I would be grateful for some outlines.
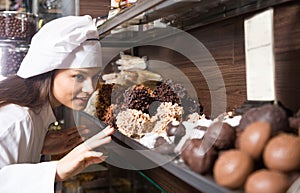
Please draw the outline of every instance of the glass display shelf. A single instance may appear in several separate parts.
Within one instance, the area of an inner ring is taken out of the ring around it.
[[[222,21],[226,19],[264,9],[272,6],[276,6],[280,4],[296,0],[245,0],[241,1],[233,0],[167,0],[147,1],[143,0],[134,5],[123,10],[114,17],[111,18],[98,27],[98,31],[101,41],[103,41],[103,46],[114,47],[122,47],[134,44],[138,42],[145,42],[149,41],[149,37],[152,37],[152,41],[166,37],[164,32],[164,36],[160,36],[163,29],[162,25],[173,27],[185,31],[213,23]],[[159,20],[162,24],[158,27],[156,27],[155,22]],[[136,21],[135,16],[142,15],[141,19]],[[169,33],[169,37],[173,35],[173,33]]]
[[[196,173],[189,169],[186,165],[182,163],[178,163],[170,157],[166,155],[162,155],[149,149],[141,144],[137,141],[124,135],[117,130],[114,131],[113,138],[113,143],[108,144],[100,151],[105,152],[109,152],[107,162],[113,165],[120,166],[127,169],[142,172],[143,175],[148,176],[147,172],[158,168],[162,169],[158,173],[163,171],[168,173],[181,181],[188,187],[192,187],[194,192],[225,193],[241,193],[244,191],[240,190],[233,191],[220,186],[216,184],[210,174],[206,175],[200,175]],[[83,125],[88,125],[88,128],[98,128],[97,131],[98,132],[107,126],[95,117],[83,112],[75,112],[75,120],[76,124]],[[160,179],[155,179],[148,177],[152,184],[153,183],[163,191],[165,187],[173,187],[173,189],[176,189],[177,184],[176,184],[170,180],[160,183]],[[143,169],[145,166],[149,166],[149,168],[144,170]],[[155,174],[156,177],[160,177],[160,174]],[[180,188],[186,188],[184,187],[177,187]],[[162,184],[167,183],[169,184]]]

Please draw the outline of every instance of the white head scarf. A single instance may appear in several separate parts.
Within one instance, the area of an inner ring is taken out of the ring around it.
[[[17,75],[23,78],[27,78],[57,69],[83,68],[96,67],[102,67],[102,56],[98,33],[94,22],[91,16],[86,15],[84,16],[69,16],[56,19],[45,24],[33,37],[27,54],[22,62],[18,71]]]

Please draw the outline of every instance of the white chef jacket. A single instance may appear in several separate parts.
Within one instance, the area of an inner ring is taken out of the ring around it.
[[[57,161],[39,163],[44,140],[46,133],[47,133],[49,124],[55,121],[55,117],[50,104],[45,105],[39,112],[35,113],[31,109],[13,104],[10,104],[0,108],[0,193],[54,193],[54,185]]]

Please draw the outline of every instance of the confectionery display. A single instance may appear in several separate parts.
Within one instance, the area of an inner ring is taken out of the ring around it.
[[[298,179],[300,171],[300,140],[298,130],[300,126],[300,111],[292,116],[281,105],[270,103],[253,107],[240,114],[234,110],[223,113],[216,117],[208,117],[203,112],[203,106],[197,101],[191,98],[183,85],[169,79],[164,80],[162,76],[147,70],[147,63],[145,59],[121,54],[121,58],[113,65],[114,71],[102,74],[102,79],[99,84],[93,105],[95,109],[90,113],[107,124],[113,126],[124,135],[159,154],[168,157],[175,157],[172,161],[180,167],[187,168],[199,175],[209,176],[215,183],[230,190],[239,190],[247,192],[285,192]],[[141,72],[145,74],[141,79]]]
[[[38,17],[35,15],[30,13],[26,13],[14,11],[2,11],[0,14],[0,60],[1,64],[0,69],[1,77],[6,77],[11,75],[16,74],[23,59],[27,53],[31,39],[38,29]]]

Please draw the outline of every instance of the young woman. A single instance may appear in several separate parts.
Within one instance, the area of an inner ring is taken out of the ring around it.
[[[83,110],[95,88],[101,65],[101,49],[96,28],[91,16],[68,16],[51,21],[42,27],[35,35],[32,40],[29,51],[23,61],[17,74],[0,82],[0,183],[0,193],[24,192],[29,193],[54,193],[54,181],[62,181],[77,174],[90,165],[104,161],[103,153],[93,150],[96,148],[111,141],[110,136],[113,132],[113,128],[108,127],[89,139],[82,143],[78,133],[73,130],[68,131],[57,138],[47,134],[49,125],[55,121],[55,109],[62,105],[75,110]],[[40,163],[40,157],[42,153],[59,153],[74,148],[60,160]]]

